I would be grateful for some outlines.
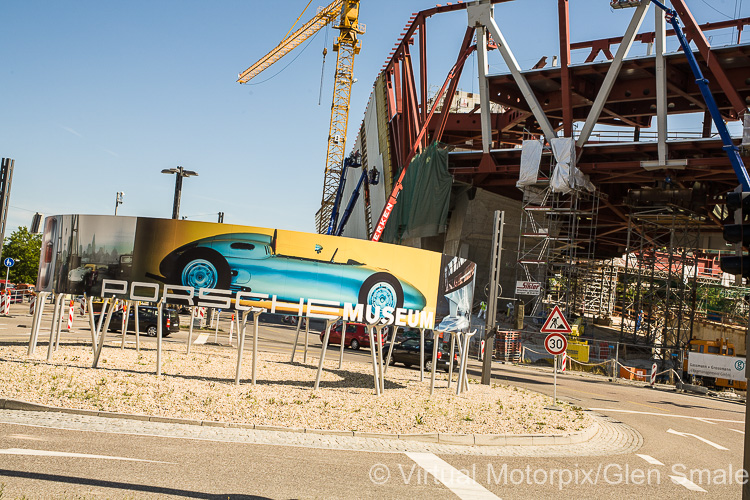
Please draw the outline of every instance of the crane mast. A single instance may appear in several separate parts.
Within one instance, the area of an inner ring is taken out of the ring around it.
[[[326,160],[321,207],[316,215],[316,231],[321,234],[327,231],[335,200],[345,155],[346,138],[351,91],[354,81],[353,70],[354,56],[360,52],[361,44],[357,37],[364,32],[364,27],[358,23],[359,8],[360,0],[346,0],[342,6],[339,25],[335,27],[339,30],[339,36],[333,48],[337,53],[337,58]]]
[[[335,28],[340,31],[332,50],[337,51],[337,58],[326,159],[321,207],[316,215],[316,230],[320,233],[326,232],[332,212],[344,160],[351,90],[354,81],[353,70],[354,56],[360,53],[361,44],[357,37],[365,32],[365,26],[358,23],[360,0],[335,0],[327,6],[319,9],[315,16],[292,34],[284,38],[276,47],[250,67],[238,75],[238,83],[246,83],[272,65],[338,17],[339,21]]]

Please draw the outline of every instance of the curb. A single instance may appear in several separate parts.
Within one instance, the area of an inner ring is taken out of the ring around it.
[[[213,427],[238,428],[254,430],[340,436],[366,438],[389,439],[466,446],[527,446],[580,444],[589,440],[599,432],[599,423],[595,420],[592,426],[584,430],[570,433],[545,435],[495,434],[462,434],[440,433],[410,434],[394,434],[336,430],[297,428],[230,422],[204,421],[200,420],[164,417],[103,411],[67,408],[50,406],[27,402],[22,400],[0,398],[0,409],[60,413],[165,423]]]

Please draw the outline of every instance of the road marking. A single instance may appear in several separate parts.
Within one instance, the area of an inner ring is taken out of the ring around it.
[[[670,428],[665,432],[669,433],[682,436],[684,437],[689,436],[693,437],[715,448],[720,450],[724,450],[728,451],[728,449],[722,446],[711,441],[691,433],[684,433],[676,431]]]
[[[744,435],[745,433],[745,432],[741,430],[733,429],[729,428],[730,431],[736,432]]]
[[[705,418],[702,418],[696,417],[696,420],[709,424],[716,425],[716,422],[713,422]]]
[[[649,463],[650,464],[663,466],[664,464],[658,460],[648,455],[640,454],[635,454],[639,457],[643,459]]]
[[[670,413],[671,413],[670,410],[663,408],[647,404],[637,402],[633,401],[627,401],[630,403],[648,407],[651,408],[656,409]]]
[[[200,333],[199,335],[193,343],[195,345],[205,344],[209,337],[209,334],[204,332],[205,333]]]
[[[97,455],[61,452],[43,450],[21,449],[12,448],[8,449],[0,449],[0,455],[15,455],[38,456],[60,457],[102,459],[126,461],[157,463],[176,465],[176,463],[121,457]]]
[[[664,413],[646,412],[620,409],[602,408],[591,408],[589,410],[605,412],[616,412],[633,414],[650,415],[677,418],[682,418],[705,421],[706,420],[710,420],[714,422],[733,423],[744,423],[744,421],[722,419],[705,417],[699,417],[682,415],[668,414]]]
[[[456,469],[432,453],[426,453],[406,452],[407,456],[443,484],[461,499],[498,500],[499,498],[470,477]]]
[[[676,484],[680,485],[692,491],[701,492],[706,492],[706,490],[702,488],[683,476],[675,476],[669,475],[670,479]]]

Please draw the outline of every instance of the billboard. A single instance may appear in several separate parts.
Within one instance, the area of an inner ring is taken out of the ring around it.
[[[745,371],[746,359],[730,356],[688,352],[688,373],[694,375],[740,381],[746,381]]]
[[[424,250],[363,240],[266,228],[181,220],[89,215],[49,216],[45,221],[37,289],[49,292],[103,296],[154,302],[164,298],[167,303],[244,310],[261,307],[269,312],[331,319],[341,317],[349,321],[390,324],[461,332],[468,327],[473,297],[475,264],[467,260]]]

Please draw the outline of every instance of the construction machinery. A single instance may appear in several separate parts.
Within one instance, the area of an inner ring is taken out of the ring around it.
[[[345,159],[336,196],[334,202],[329,225],[326,234],[332,235],[341,236],[357,201],[361,191],[364,185],[366,205],[369,207],[369,202],[367,196],[369,196],[369,185],[377,185],[379,182],[379,171],[374,168],[369,171],[361,168],[360,155],[359,152],[355,152]],[[349,168],[360,168],[361,173],[360,177],[339,223],[339,211],[346,183],[347,173]]]
[[[358,22],[360,0],[335,0],[327,6],[319,9],[314,17],[298,29],[284,38],[275,48],[238,76],[238,83],[246,83],[338,18],[339,22],[333,27],[340,32],[333,46],[333,50],[337,52],[337,58],[326,159],[321,207],[316,216],[316,229],[318,233],[325,233],[328,228],[343,167],[351,90],[354,81],[353,72],[354,56],[360,52],[361,46],[358,36],[365,32],[365,26]]]

